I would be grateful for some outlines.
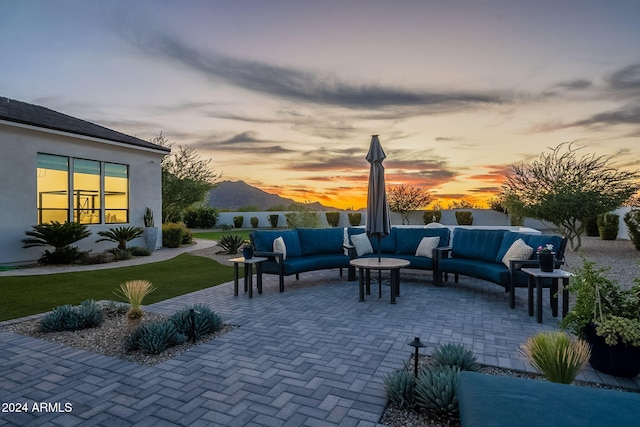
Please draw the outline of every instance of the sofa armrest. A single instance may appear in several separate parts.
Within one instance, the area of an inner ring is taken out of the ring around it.
[[[256,252],[258,251],[254,252],[254,256],[259,257],[263,257],[272,258],[276,260],[281,266],[284,262],[283,258],[283,254],[278,252]]]
[[[357,255],[356,250],[354,245],[348,244],[344,244],[343,247],[347,252],[349,259],[353,259],[357,258]]]

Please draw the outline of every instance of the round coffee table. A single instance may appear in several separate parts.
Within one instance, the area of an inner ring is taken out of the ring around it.
[[[350,264],[359,269],[359,301],[363,303],[364,299],[365,277],[366,275],[366,282],[367,294],[370,294],[370,274],[371,270],[376,270],[380,272],[383,270],[389,270],[391,278],[390,303],[396,304],[396,296],[399,295],[399,283],[400,269],[409,266],[410,262],[404,259],[392,258],[384,258],[372,257],[370,258],[359,258],[351,260]],[[381,284],[379,284],[379,297],[381,297]]]

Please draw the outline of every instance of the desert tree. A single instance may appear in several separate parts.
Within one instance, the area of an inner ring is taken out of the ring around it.
[[[398,186],[390,187],[387,192],[388,203],[390,211],[400,213],[403,225],[409,224],[409,219],[412,212],[424,208],[432,201],[433,197],[425,189],[408,185],[400,185]]]
[[[161,165],[162,173],[162,208],[163,222],[174,222],[182,220],[185,210],[195,204],[204,200],[209,190],[213,188],[222,173],[217,173],[210,167],[211,159],[204,160],[197,153],[193,147],[179,145],[175,148],[161,132],[158,137],[152,139],[151,142],[172,149],[171,153],[163,158]]]
[[[586,220],[596,215],[608,212],[620,206],[640,188],[638,171],[621,171],[613,165],[611,156],[600,156],[579,153],[582,147],[577,148],[570,142],[565,142],[541,154],[539,159],[527,164],[513,165],[507,173],[503,193],[505,207],[513,214],[535,218],[555,225],[567,238],[573,251],[581,247],[581,236],[585,229]]]

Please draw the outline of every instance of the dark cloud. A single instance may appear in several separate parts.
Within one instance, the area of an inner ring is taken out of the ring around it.
[[[583,120],[577,121],[564,126],[565,127],[582,126],[607,125],[630,124],[636,125],[640,124],[640,105],[628,105],[617,110],[609,111],[593,115]]]
[[[439,92],[417,91],[371,84],[354,85],[343,81],[333,76],[321,76],[311,72],[250,60],[235,58],[217,53],[200,51],[167,34],[143,35],[139,32],[132,37],[127,37],[132,43],[144,52],[177,62],[216,80],[221,80],[231,85],[277,97],[312,103],[344,106],[350,108],[376,108],[398,106],[452,107],[473,104],[499,104],[505,102],[501,93],[463,92]]]
[[[215,135],[202,138],[191,146],[195,148],[210,151],[235,153],[236,154],[259,155],[289,154],[296,151],[284,147],[280,144],[258,138],[256,133],[252,131],[245,131],[227,138],[224,138],[219,135]]]
[[[556,87],[563,89],[570,90],[581,90],[588,89],[592,87],[592,82],[588,80],[582,79],[567,82],[563,82],[556,84]]]
[[[609,85],[613,89],[623,91],[636,91],[640,90],[640,64],[632,64],[614,72],[606,79]]]
[[[462,138],[456,137],[436,137],[435,140],[437,142],[448,142],[457,141],[461,139]]]

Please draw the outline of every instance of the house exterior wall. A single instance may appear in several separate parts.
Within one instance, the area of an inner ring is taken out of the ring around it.
[[[164,153],[119,143],[28,126],[0,121],[0,228],[0,265],[24,263],[37,260],[46,247],[22,248],[21,240],[26,237],[24,233],[37,223],[37,193],[36,184],[37,154],[42,153],[124,164],[129,165],[129,224],[113,224],[87,225],[93,235],[76,243],[79,248],[84,251],[90,250],[96,253],[115,246],[112,242],[94,243],[99,237],[96,232],[119,226],[144,226],[143,216],[148,206],[154,211],[159,226],[161,215],[161,171],[160,164]],[[144,238],[139,238],[130,243],[136,246],[145,246]],[[161,245],[160,232],[156,248]]]

